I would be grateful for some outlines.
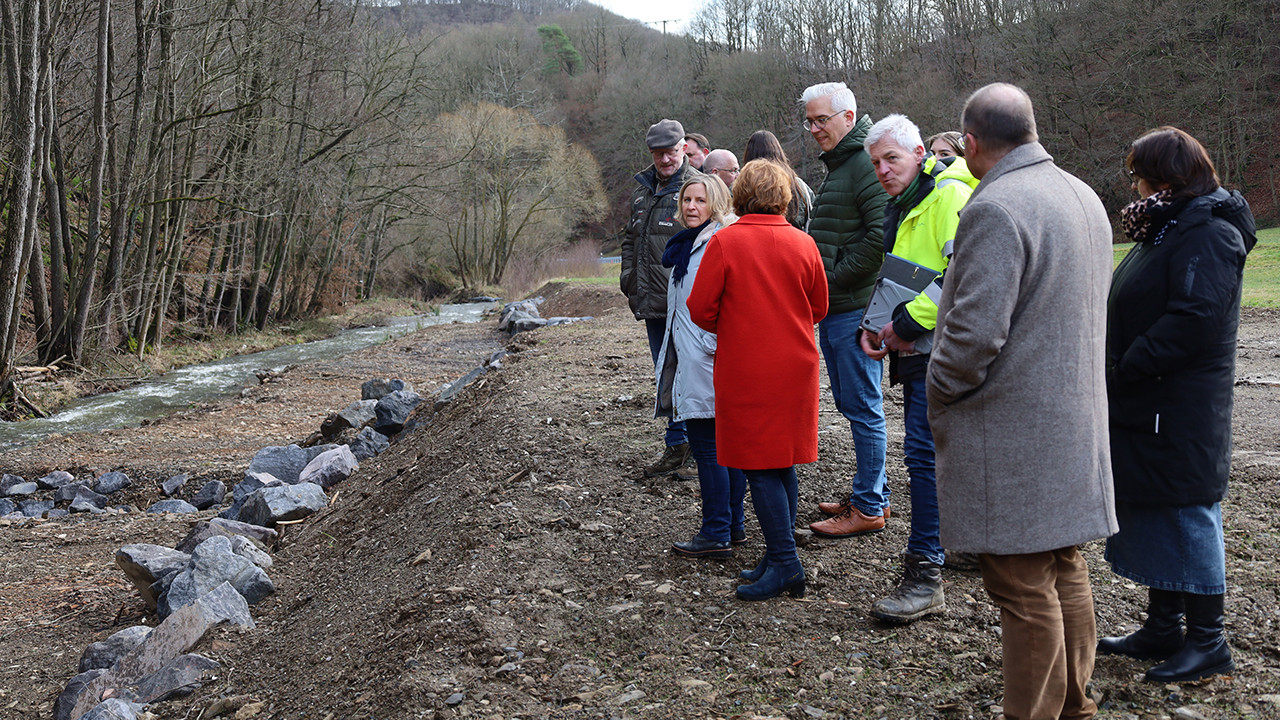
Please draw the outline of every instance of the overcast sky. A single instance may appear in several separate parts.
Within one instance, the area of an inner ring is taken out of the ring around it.
[[[594,4],[602,6],[619,15],[649,23],[657,30],[663,30],[661,21],[675,21],[667,26],[668,32],[680,32],[700,7],[704,4],[704,0],[588,0]]]

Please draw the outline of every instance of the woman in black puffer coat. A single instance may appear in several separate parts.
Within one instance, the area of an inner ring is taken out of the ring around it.
[[[1234,368],[1244,257],[1256,243],[1254,219],[1242,195],[1222,189],[1211,160],[1199,141],[1175,127],[1160,127],[1135,140],[1125,163],[1141,198],[1122,210],[1123,229],[1137,243],[1114,272],[1108,304],[1107,367],[1111,446],[1119,532],[1107,541],[1106,557],[1117,574],[1149,586],[1148,618],[1142,628],[1127,636],[1102,638],[1097,652],[1164,661],[1145,674],[1153,682],[1189,682],[1235,668],[1223,632],[1225,561],[1221,508],[1230,469]]]

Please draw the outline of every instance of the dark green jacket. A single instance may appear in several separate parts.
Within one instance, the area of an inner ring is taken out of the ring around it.
[[[634,176],[638,185],[632,193],[630,215],[621,248],[620,289],[627,296],[631,310],[638,320],[665,319],[667,312],[667,287],[670,270],[662,266],[661,259],[668,239],[684,228],[675,217],[678,203],[678,192],[686,178],[700,174],[686,159],[677,172],[663,184],[658,181],[652,165]]]
[[[863,142],[872,124],[870,117],[863,115],[834,149],[819,155],[829,171],[818,190],[807,232],[814,238],[823,260],[827,276],[830,302],[828,315],[864,309],[883,261],[883,216],[888,197],[880,185]]]

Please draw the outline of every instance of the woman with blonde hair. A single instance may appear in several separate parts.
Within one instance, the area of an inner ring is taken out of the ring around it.
[[[697,466],[702,514],[700,529],[688,541],[673,543],[673,551],[680,555],[705,558],[731,558],[733,544],[745,542],[744,519],[745,477],[740,470],[726,468],[717,462],[713,373],[717,336],[692,323],[686,304],[708,243],[715,233],[738,218],[731,213],[729,189],[714,175],[694,175],[684,182],[678,194],[677,219],[687,228],[669,239],[661,262],[672,271],[668,282],[666,332],[656,365],[658,389],[654,415],[685,422],[692,456]]]
[[[733,186],[733,205],[739,221],[717,232],[707,245],[688,304],[691,320],[706,331],[718,333],[714,373],[717,451],[720,464],[744,470],[767,554],[755,569],[739,575],[750,583],[737,587],[736,594],[742,600],[765,600],[786,592],[795,597],[803,597],[806,577],[796,551],[793,534],[798,502],[798,486],[794,464],[817,461],[819,363],[813,325],[825,316],[829,302],[823,261],[812,238],[790,225],[784,216],[792,197],[791,173],[774,161],[756,160],[747,163]]]

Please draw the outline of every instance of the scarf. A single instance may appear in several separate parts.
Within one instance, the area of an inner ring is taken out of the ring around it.
[[[885,206],[883,230],[883,241],[884,253],[892,252],[895,243],[897,230],[903,218],[926,197],[932,192],[935,186],[935,177],[924,171],[922,162],[920,169],[913,180],[904,191],[897,196],[890,198],[890,202]],[[945,165],[935,166],[936,173],[946,169]]]
[[[1173,198],[1171,192],[1167,189],[1133,202],[1121,209],[1122,228],[1126,236],[1136,242],[1144,242],[1153,241],[1158,243],[1170,221],[1181,211],[1185,201]]]
[[[710,219],[697,226],[686,229],[672,236],[667,242],[661,261],[664,267],[672,268],[672,275],[675,285],[680,285],[683,278],[687,273],[694,242],[700,233],[711,221]]]

